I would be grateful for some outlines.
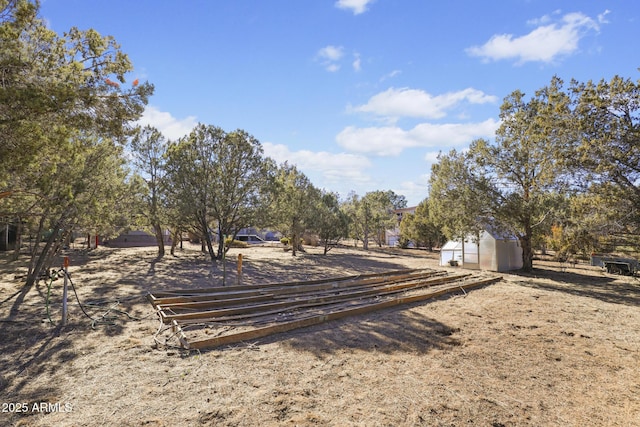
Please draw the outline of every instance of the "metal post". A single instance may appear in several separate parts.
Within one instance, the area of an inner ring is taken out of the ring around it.
[[[64,279],[63,290],[62,313],[62,325],[66,327],[67,321],[67,316],[68,308],[67,304],[68,286],[68,275],[69,259],[66,255],[63,259]]]

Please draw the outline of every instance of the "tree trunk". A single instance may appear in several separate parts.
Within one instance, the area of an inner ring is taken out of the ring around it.
[[[294,218],[292,222],[291,233],[291,242],[290,242],[292,250],[292,256],[296,256],[297,255],[297,251],[299,247],[299,246],[298,223],[297,218]]]
[[[164,237],[162,228],[160,224],[156,223],[153,226],[155,236],[158,248],[158,258],[162,258],[165,254]]]
[[[35,238],[35,242],[33,247],[31,251],[31,258],[28,266],[27,281],[29,281],[29,277],[31,276],[33,271],[35,268],[37,261],[37,257],[38,249],[40,245],[41,238],[44,227],[44,223],[48,212],[47,211],[41,216]],[[36,282],[33,280],[32,284]]]
[[[298,238],[297,233],[294,231],[293,231],[291,239],[292,256],[296,256],[296,252],[298,247],[298,242],[297,244]]]
[[[216,254],[214,251],[212,240],[208,229],[208,225],[204,219],[201,219],[201,230],[203,233],[203,242],[207,244],[206,245],[211,261],[215,261],[217,258]]]
[[[66,214],[63,214],[56,224],[43,249],[38,256],[37,251],[38,244],[36,244],[31,259],[25,285],[23,286],[10,311],[10,318],[16,315],[27,294],[33,286],[38,280],[41,273],[45,267],[49,268],[54,257],[60,248],[62,239],[60,237],[65,237],[65,233],[70,231],[67,230],[60,236],[60,230],[66,218]],[[36,240],[39,242],[44,222],[44,215],[40,222],[40,229]]]
[[[523,265],[522,270],[525,272],[531,272],[533,269],[533,259],[532,238],[531,213],[527,212],[522,215],[524,232],[520,239],[521,245],[523,252]],[[530,199],[530,192],[528,187],[524,187],[524,191],[523,198],[527,206]]]
[[[41,272],[45,266],[45,264],[50,257],[50,253],[54,244],[58,238],[59,232],[59,224],[56,224],[56,228],[54,228],[45,245],[41,253],[37,256],[34,252],[32,262],[34,265],[32,269],[28,273],[26,282],[25,287],[30,288],[36,282],[39,277]]]
[[[363,231],[363,249],[368,250],[369,236],[368,228]]]
[[[16,261],[19,257],[21,246],[22,240],[23,228],[22,219],[18,217],[17,221],[16,238],[15,246],[14,251],[12,256],[12,260]]]
[[[522,270],[526,272],[531,272],[533,268],[532,262],[533,260],[533,252],[531,244],[531,235],[525,235],[520,237],[520,242],[523,252],[522,256],[523,258],[523,265]]]
[[[179,230],[175,230],[171,233],[172,241],[170,251],[171,256],[175,256],[175,249],[178,243],[178,240],[182,245],[181,233]]]
[[[224,242],[225,238],[222,228],[219,223],[218,228],[218,242],[217,259],[222,259],[223,257],[223,253],[225,249],[224,247],[225,241]]]
[[[206,239],[205,237],[208,252],[210,255],[210,259],[213,261],[217,260],[217,256],[214,250],[212,241],[210,235],[207,234]]]

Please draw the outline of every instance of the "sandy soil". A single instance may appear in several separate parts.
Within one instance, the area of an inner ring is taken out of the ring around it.
[[[46,281],[24,294],[15,276],[24,271],[21,262],[10,263],[4,254],[0,261],[0,425],[39,426],[163,426],[186,425],[255,426],[275,425],[308,426],[629,426],[640,425],[640,279],[611,275],[586,265],[565,266],[538,260],[534,274],[505,274],[502,282],[457,295],[346,319],[223,348],[199,352],[157,347],[153,338],[160,324],[145,296],[148,292],[177,288],[220,285],[223,273],[194,248],[157,260],[153,248],[125,249],[99,248],[90,252],[72,251],[70,272],[80,298],[96,323],[85,317],[71,294],[69,324],[60,328],[62,279],[52,282],[49,322],[46,310]],[[258,247],[230,251],[226,280],[234,283],[237,253],[244,257],[243,280],[245,284],[270,283],[410,268],[437,267],[437,255],[422,251],[368,251],[338,248],[324,256],[315,248],[295,258],[278,248]]]

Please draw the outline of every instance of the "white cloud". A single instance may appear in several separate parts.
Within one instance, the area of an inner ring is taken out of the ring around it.
[[[405,88],[396,89],[392,88],[371,97],[367,103],[353,108],[353,111],[371,113],[378,116],[395,117],[440,118],[446,116],[446,111],[465,101],[474,104],[492,103],[498,101],[495,96],[488,95],[477,89],[469,88],[456,92],[451,92],[435,96],[421,90]]]
[[[189,116],[182,119],[178,119],[172,116],[171,113],[161,111],[157,108],[152,106],[147,106],[142,116],[139,120],[138,123],[142,126],[150,125],[156,128],[169,140],[176,140],[190,133],[193,128],[197,125],[197,120],[195,116]]]
[[[352,66],[354,70],[354,71],[358,72],[361,71],[361,59],[359,54],[355,52],[354,57],[354,61],[352,62]]]
[[[332,61],[336,61],[342,58],[343,54],[344,54],[342,46],[337,46],[329,45],[320,49],[318,52],[318,58],[324,59]]]
[[[335,4],[336,7],[341,9],[350,10],[356,15],[364,13],[367,9],[368,4],[374,0],[338,0]]]
[[[401,74],[401,70],[394,70],[389,73],[381,77],[379,81],[382,82],[386,80],[394,77],[400,74]]]
[[[322,48],[316,53],[316,60],[320,62],[324,66],[327,71],[334,72],[340,70],[340,64],[337,64],[344,55],[344,48],[341,46],[337,46],[329,45]]]
[[[465,50],[469,55],[480,57],[486,60],[494,60],[515,59],[519,65],[528,62],[552,62],[562,56],[568,55],[577,51],[579,42],[590,30],[599,31],[599,25],[595,20],[581,13],[567,13],[557,22],[543,25],[551,21],[553,17],[547,15],[537,20],[529,22],[541,25],[528,34],[519,37],[509,34],[495,35],[483,45],[471,47]],[[606,23],[604,17],[607,12],[598,17],[600,23]]]
[[[562,12],[559,8],[552,13],[552,15],[543,15],[542,17],[538,18],[534,18],[527,21],[527,25],[532,26],[537,26],[544,25],[550,23],[554,19],[553,15],[557,16],[561,15]]]
[[[340,65],[335,63],[328,63],[330,64],[326,64],[325,69],[330,72],[336,72],[340,69]]]
[[[344,153],[331,153],[324,151],[317,152],[306,150],[292,151],[284,144],[262,143],[265,155],[272,158],[278,163],[288,162],[295,165],[306,174],[314,172],[321,175],[323,183],[330,187],[347,182],[351,184],[362,184],[370,182],[370,177],[364,171],[372,166],[370,160],[363,155]]]
[[[426,153],[424,157],[424,160],[430,165],[438,162],[438,156],[445,150],[439,151],[431,151]]]
[[[428,185],[430,173],[419,175],[415,181],[404,181],[399,184],[398,188],[392,189],[396,194],[400,194],[405,196],[408,202],[408,206],[411,207],[416,206],[428,196]]]
[[[609,22],[606,17],[610,12],[610,10],[605,10],[605,11],[597,16],[598,20],[598,23],[603,24],[608,24]]]
[[[360,128],[350,126],[341,131],[336,137],[337,143],[349,152],[372,154],[379,156],[397,156],[408,148],[420,147],[448,151],[449,148],[465,145],[478,138],[492,138],[500,123],[493,119],[489,119],[483,122],[477,123],[451,124],[440,124],[422,123],[409,130],[405,130],[396,126]]]

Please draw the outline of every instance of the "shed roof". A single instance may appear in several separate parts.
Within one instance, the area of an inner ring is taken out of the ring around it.
[[[462,248],[462,243],[463,242],[459,241],[450,240],[442,246],[441,251],[446,250],[461,250]]]
[[[499,230],[495,227],[489,225],[485,227],[484,231],[493,237],[494,239],[499,240],[518,240],[518,238],[513,234],[507,231],[503,230]]]

